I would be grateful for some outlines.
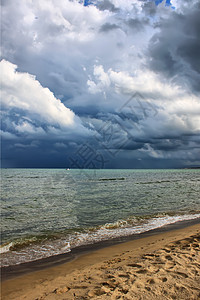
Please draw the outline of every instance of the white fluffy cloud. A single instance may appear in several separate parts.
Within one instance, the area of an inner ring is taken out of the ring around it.
[[[21,109],[28,113],[35,114],[35,118],[48,123],[57,125],[70,127],[74,125],[75,119],[74,121],[75,116],[73,112],[65,106],[60,100],[55,98],[52,92],[47,88],[42,87],[40,83],[36,80],[35,76],[31,75],[27,73],[21,73],[16,71],[17,66],[3,59],[0,64],[0,69],[2,76],[2,104],[10,111],[13,107]],[[24,121],[22,128],[28,127]]]
[[[60,136],[58,135],[62,132],[65,137],[71,133],[79,135],[87,135],[88,131],[81,123],[81,120],[75,115],[73,111],[68,108],[58,99],[54,95],[48,88],[44,88],[34,76],[28,73],[24,73],[16,71],[17,66],[3,59],[0,63],[0,69],[2,77],[2,91],[1,95],[2,99],[3,118],[12,124],[16,132],[23,134],[28,133],[32,135],[42,136],[46,134],[46,129],[49,133]],[[45,124],[45,128],[42,128],[41,124]],[[11,118],[17,117],[17,121]]]
[[[117,93],[131,97],[136,93],[139,93],[142,97],[142,102],[146,103],[146,109],[154,111],[154,118],[144,118],[140,123],[150,136],[154,133],[158,133],[158,129],[167,133],[171,127],[177,135],[178,134],[189,133],[200,134],[200,104],[199,97],[190,93],[188,93],[179,86],[170,83],[166,81],[161,81],[158,75],[148,70],[139,70],[132,76],[123,72],[117,72],[110,69],[106,72],[104,71],[103,66],[94,66],[94,73],[95,81],[88,80],[88,89],[93,94],[104,93],[112,90],[113,94]],[[133,105],[135,113],[139,115],[140,113],[134,108],[140,104],[137,101],[137,97],[133,97],[133,102],[128,105]],[[117,109],[118,105],[123,105],[122,101],[117,104],[113,102],[113,108]],[[141,106],[137,108],[141,110]]]

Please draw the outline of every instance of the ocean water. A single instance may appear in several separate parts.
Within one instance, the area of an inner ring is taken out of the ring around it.
[[[104,170],[25,169],[1,169],[1,266],[14,265],[47,257],[58,254],[69,252],[73,248],[78,246],[149,231],[178,221],[200,218],[200,170],[196,169],[186,170]]]

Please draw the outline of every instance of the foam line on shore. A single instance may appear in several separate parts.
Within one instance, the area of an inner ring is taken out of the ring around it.
[[[93,251],[119,244],[134,240],[139,239],[153,235],[159,234],[164,232],[183,228],[200,223],[200,219],[194,219],[192,220],[180,221],[175,223],[169,224],[165,226],[161,227],[141,233],[127,236],[123,236],[119,238],[112,239],[99,242],[93,244],[89,244],[80,246],[73,249],[69,252],[62,254],[52,256],[42,259],[21,264],[13,266],[5,267],[1,267],[2,280],[5,280],[17,277],[27,273],[30,273],[34,271],[38,271],[68,262],[69,262],[82,255],[93,252]]]

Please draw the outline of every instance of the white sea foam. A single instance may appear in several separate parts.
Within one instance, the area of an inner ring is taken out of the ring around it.
[[[71,251],[70,244],[68,241],[64,247],[62,247],[62,251],[63,250],[66,252],[70,252]]]
[[[0,247],[0,254],[6,253],[6,252],[10,251],[10,247],[14,246],[13,245],[13,244],[11,241],[9,244],[5,244],[1,246]]]
[[[121,221],[104,225],[98,229],[98,230],[91,233],[85,233],[77,234],[75,241],[71,241],[71,244],[73,244],[73,247],[107,240],[121,237],[126,236],[143,233],[155,229],[160,228],[167,225],[173,224],[180,221],[187,221],[195,219],[200,218],[200,214],[186,215],[166,216],[154,218],[150,219],[144,223],[140,225],[138,225],[130,226],[126,227],[127,222],[125,221]]]

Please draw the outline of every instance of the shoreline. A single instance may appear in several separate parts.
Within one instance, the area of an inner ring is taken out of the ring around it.
[[[195,287],[192,291],[185,287],[187,291],[185,298],[181,299],[189,299],[187,295],[191,295],[190,299],[198,299],[195,293],[200,293],[200,289],[194,286],[195,282],[200,284],[200,261],[196,261],[199,257],[199,248],[200,226],[199,221],[196,225],[186,224],[180,229],[170,228],[160,228],[163,232],[152,233],[148,236],[139,238],[98,249],[76,256],[73,260],[55,265],[41,270],[34,269],[32,272],[26,273],[14,278],[5,280],[2,284],[2,299],[30,299],[76,299],[73,295],[87,299],[117,299],[117,295],[126,294],[127,300],[129,293],[138,295],[142,293],[146,292],[148,297],[139,298],[131,296],[134,299],[158,299],[147,294],[153,292],[153,286],[157,289],[161,288],[160,293],[166,284],[176,285],[179,282],[184,285],[187,280],[191,280],[188,284]],[[165,278],[163,282],[159,282],[159,287],[155,285],[157,279]],[[140,282],[135,287],[133,279]],[[179,299],[181,298],[167,298],[163,296],[163,299]],[[116,280],[115,285],[111,282],[112,278]],[[133,281],[133,285],[130,286],[129,279]],[[172,224],[180,227],[184,224]],[[150,278],[150,274],[154,280],[154,285]],[[182,243],[186,245],[185,248],[181,248]],[[193,268],[188,276],[189,268]],[[165,291],[171,287],[166,285]],[[157,263],[157,272],[154,270]],[[145,286],[142,280],[146,280]],[[123,286],[120,293],[120,286]],[[183,273],[184,265],[185,263],[185,270]],[[181,291],[176,290],[176,294]],[[173,261],[174,265],[170,267]],[[116,294],[116,298],[112,295]]]
[[[150,230],[142,233],[130,235],[128,236],[124,236],[90,244],[79,246],[74,248],[69,252],[48,257],[33,261],[20,264],[3,267],[0,268],[1,272],[1,282],[11,279],[27,274],[37,271],[40,271],[63,264],[70,262],[85,254],[89,254],[95,251],[109,247],[136,240],[154,235],[188,227],[193,225],[200,224],[200,218],[197,219],[193,219],[184,221],[180,221]]]

